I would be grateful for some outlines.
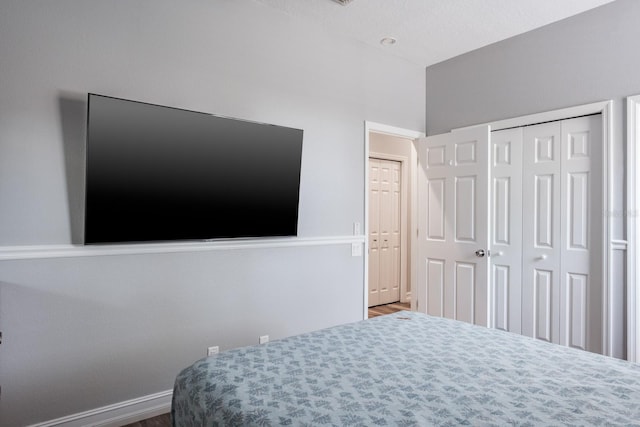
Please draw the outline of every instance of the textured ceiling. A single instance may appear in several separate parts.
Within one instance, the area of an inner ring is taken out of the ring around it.
[[[498,41],[517,35],[613,1],[609,0],[355,0],[344,6],[332,0],[253,0],[280,10],[297,18],[322,25],[337,33],[343,34],[380,49],[386,50],[409,61],[422,66],[427,66]],[[388,35],[398,40],[394,46],[381,46],[380,40]]]

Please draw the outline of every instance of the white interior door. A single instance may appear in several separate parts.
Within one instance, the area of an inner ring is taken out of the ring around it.
[[[492,193],[491,214],[491,269],[490,274],[491,306],[491,326],[495,328],[521,334],[522,280],[522,159],[522,127],[491,132],[491,173]]]
[[[483,126],[425,138],[418,142],[419,162],[419,174],[418,199],[419,203],[418,268],[418,310],[435,315],[487,326],[488,322],[488,263],[486,254],[488,247],[489,212],[488,159],[489,126]]]
[[[401,264],[401,162],[395,161],[370,158],[369,163],[369,189],[370,193],[369,220],[369,306],[392,303],[400,300]]]

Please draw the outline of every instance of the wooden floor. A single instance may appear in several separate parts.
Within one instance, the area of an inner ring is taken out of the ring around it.
[[[124,427],[170,427],[172,426],[170,414],[167,413],[162,415],[130,424]]]
[[[403,303],[398,302],[394,303],[371,307],[368,310],[368,317],[371,318],[382,315],[390,314],[396,312],[404,310],[410,310],[410,303]]]
[[[404,310],[410,310],[410,303],[402,303],[399,302],[390,304],[371,307],[368,310],[368,317],[371,318],[382,315],[390,314],[396,312]],[[170,414],[165,414],[156,417],[144,420],[124,426],[125,427],[172,427]]]

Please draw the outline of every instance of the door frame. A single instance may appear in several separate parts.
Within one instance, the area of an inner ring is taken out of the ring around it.
[[[634,362],[640,362],[640,316],[638,312],[640,308],[640,268],[636,267],[640,259],[640,226],[638,222],[640,210],[640,198],[637,192],[640,191],[640,95],[627,97],[627,128],[626,151],[627,162],[626,167],[627,201],[626,211],[624,217],[627,233],[627,353],[627,360]]]
[[[383,124],[370,121],[364,121],[364,136],[365,144],[363,156],[364,174],[364,231],[364,257],[363,306],[363,319],[368,319],[368,277],[369,259],[368,255],[369,247],[368,241],[369,229],[369,174],[368,161],[370,154],[370,144],[369,137],[370,133],[376,133],[389,135],[414,140],[425,136],[424,132],[407,129]],[[417,203],[413,202],[417,200],[417,154],[415,144],[412,144],[411,171],[410,179],[412,184],[410,198],[411,202],[410,215],[411,219],[407,225],[407,235],[415,236],[417,231]],[[411,265],[410,277],[408,277],[408,282],[415,286],[417,274],[416,265],[417,254],[416,239],[412,238],[409,258]],[[416,295],[412,287],[411,300],[411,308],[415,311]],[[355,229],[353,234],[358,234]]]
[[[408,241],[409,215],[410,196],[408,193],[408,183],[410,178],[408,172],[409,157],[384,153],[369,151],[369,159],[387,160],[400,163],[401,171],[401,182],[400,189],[402,198],[400,205],[401,212],[400,225],[401,254],[400,267],[400,301],[404,303],[407,295],[408,280],[407,273],[408,252],[410,252],[410,247],[407,245]],[[408,299],[411,300],[410,294]],[[367,239],[369,238],[367,233]]]
[[[602,120],[602,192],[602,198],[605,202],[603,218],[602,236],[603,248],[603,266],[602,270],[603,290],[603,322],[603,353],[609,357],[614,352],[612,339],[613,333],[611,329],[614,323],[611,316],[614,312],[612,305],[611,284],[613,280],[612,263],[614,251],[626,251],[626,241],[613,240],[613,223],[611,219],[613,215],[613,167],[612,163],[613,155],[612,149],[613,143],[613,100],[598,102],[501,120],[453,129],[453,132],[481,125],[489,125],[491,130],[500,130],[581,116],[595,114],[601,114]]]

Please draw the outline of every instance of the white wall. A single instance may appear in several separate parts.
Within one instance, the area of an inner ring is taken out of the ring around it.
[[[640,37],[640,3],[636,0],[618,0],[593,10],[429,67],[426,71],[427,115],[427,131],[430,135],[442,133],[454,128],[611,99],[614,101],[613,182],[613,212],[602,212],[613,217],[613,240],[625,240],[624,219],[624,130],[623,99],[640,91],[638,44]],[[624,251],[615,250],[611,266],[615,278],[611,284],[614,308],[612,316],[614,356],[625,357],[625,268]]]
[[[160,0],[60,1],[4,0],[0,4],[0,241],[3,255],[11,254],[14,246],[68,245],[81,239],[85,108],[86,92],[98,93],[304,129],[299,232],[301,238],[350,236],[354,221],[364,222],[364,120],[424,131],[425,105],[424,70],[399,59],[247,0]],[[258,335],[269,334],[272,339],[359,319],[363,312],[363,257],[351,257],[349,243],[295,247],[223,250],[192,252],[0,260],[0,329],[4,335],[0,351],[0,425],[21,425],[48,420],[170,389],[178,370],[203,356],[208,345],[220,345],[222,349],[256,343]]]

